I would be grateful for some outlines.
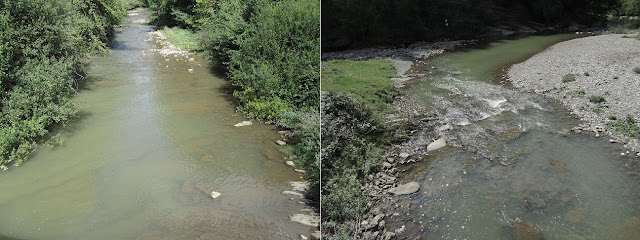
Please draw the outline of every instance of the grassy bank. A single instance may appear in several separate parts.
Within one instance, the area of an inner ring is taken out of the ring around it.
[[[165,36],[167,40],[173,44],[181,49],[188,51],[193,51],[197,52],[202,51],[199,44],[196,39],[196,33],[189,29],[185,29],[177,27],[164,27],[159,30],[163,36]]]
[[[126,15],[126,11],[132,3],[124,0],[62,1],[27,0],[23,1],[0,1],[0,110],[0,168],[6,169],[9,164],[20,165],[39,142],[43,140],[53,125],[66,123],[75,116],[76,111],[71,101],[91,55],[106,52],[106,43],[113,34],[113,26],[123,20]]]
[[[353,239],[358,237],[359,224],[365,213],[370,209],[372,199],[364,194],[362,189],[365,183],[365,177],[379,166],[381,156],[390,145],[391,135],[389,128],[381,120],[381,115],[389,111],[388,104],[392,102],[395,94],[395,89],[389,78],[395,76],[395,72],[389,60],[351,61],[337,60],[323,63],[322,68],[323,79],[322,86],[322,189],[322,230],[324,239]]]

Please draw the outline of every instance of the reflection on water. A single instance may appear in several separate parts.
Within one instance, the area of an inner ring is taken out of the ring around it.
[[[391,209],[390,227],[403,227],[407,230],[401,235],[410,239],[535,239],[541,235],[545,239],[627,239],[638,236],[637,224],[640,214],[638,179],[628,173],[638,172],[627,163],[637,160],[619,154],[624,151],[620,146],[590,135],[570,133],[569,129],[578,122],[555,102],[547,100],[537,95],[520,92],[499,84],[496,78],[501,66],[523,58],[551,43],[568,37],[567,36],[533,37],[493,44],[486,48],[455,52],[427,61],[412,70],[428,74],[406,86],[407,100],[419,111],[436,113],[442,118],[428,124],[403,146],[419,155],[426,155],[423,146],[438,135],[446,137],[450,147],[425,157],[424,163],[418,163],[407,172],[405,179],[417,180],[422,188],[417,194],[394,198],[399,203]],[[453,125],[453,130],[434,130],[445,124]]]
[[[303,207],[294,199],[279,192],[290,189],[289,182],[299,180],[300,175],[284,166],[284,156],[274,143],[279,137],[271,126],[255,123],[251,126],[240,128],[232,127],[235,123],[245,120],[241,114],[236,113],[226,91],[228,82],[211,74],[206,60],[193,56],[195,62],[181,56],[162,56],[149,50],[155,43],[144,41],[152,27],[131,23],[147,16],[148,12],[133,16],[119,30],[112,50],[104,56],[95,58],[77,99],[82,108],[81,117],[62,130],[63,144],[52,148],[43,148],[35,152],[28,163],[0,174],[0,228],[1,238],[54,239],[295,239],[299,233],[308,234],[309,228],[300,224],[290,222],[288,216],[299,212]],[[214,200],[207,194],[215,190],[223,194]]]

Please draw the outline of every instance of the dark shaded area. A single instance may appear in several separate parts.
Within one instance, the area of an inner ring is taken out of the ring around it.
[[[487,37],[491,27],[495,26],[506,29],[513,30],[523,27],[564,29],[572,25],[584,25],[588,26],[603,25],[606,14],[619,7],[618,0],[536,0],[530,1],[518,0],[514,1],[500,0],[428,0],[424,1],[410,0],[375,0],[371,1],[357,0],[340,1],[336,0],[322,0],[322,43],[323,51],[362,47],[374,45],[394,45],[412,43],[418,41],[433,41],[449,39],[474,39]]]

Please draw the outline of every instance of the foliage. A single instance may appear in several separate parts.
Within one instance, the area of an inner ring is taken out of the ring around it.
[[[640,0],[619,0],[620,4],[620,6],[617,11],[616,13],[619,15],[625,15],[636,16],[640,15]]]
[[[635,119],[631,116],[628,116],[624,119],[618,119],[618,120],[607,123],[607,125],[611,127],[618,132],[623,134],[626,136],[634,138],[638,138],[639,135],[640,137],[640,127]]]
[[[4,168],[6,164],[13,163],[18,165],[24,160],[39,140],[47,134],[51,125],[67,122],[75,113],[71,99],[75,91],[76,80],[80,78],[88,56],[93,53],[105,51],[107,41],[112,31],[112,26],[124,18],[127,2],[116,0],[67,0],[57,1],[35,0],[5,1],[0,2],[0,85],[0,108],[2,112],[0,116],[0,165]]]
[[[176,26],[184,28],[190,28],[194,23],[194,9],[196,2],[193,0],[148,0],[148,4],[154,11],[154,19],[151,21],[156,25],[173,27]]]
[[[320,57],[320,49],[319,2],[312,0],[287,0],[266,3],[252,16],[247,29],[236,41],[238,49],[229,51],[228,74],[234,85],[241,88],[233,94],[240,100],[242,110],[255,117],[271,121],[278,115],[289,110],[302,109],[314,109],[318,106],[320,71],[318,64]]]
[[[317,203],[320,202],[320,134],[320,113],[317,111],[306,112],[294,111],[284,113],[281,117],[278,124],[286,128],[291,129],[291,133],[289,142],[286,148],[291,155],[295,157],[298,165],[305,169],[305,176],[309,179],[311,184],[310,191],[307,192],[307,198]]]
[[[409,43],[417,41],[429,41],[454,38],[459,39],[478,38],[483,36],[491,26],[515,24],[528,24],[532,21],[557,26],[567,26],[573,23],[590,24],[602,19],[605,14],[617,6],[618,0],[454,0],[322,0],[322,17],[323,45],[324,49],[331,49],[367,45]]]
[[[572,82],[576,80],[575,78],[575,74],[567,74],[563,76],[562,81],[563,83]]]
[[[588,100],[593,103],[601,103],[606,101],[605,97],[604,96],[596,95],[592,95],[588,97]]]
[[[396,77],[396,72],[389,60],[347,61],[349,60],[331,60],[323,63],[322,89],[330,91],[348,93],[358,101],[367,105],[367,107],[377,111],[382,111],[387,108],[387,104],[393,101],[396,91],[395,87],[389,78]]]
[[[362,180],[376,163],[383,149],[385,136],[387,131],[385,127],[372,111],[363,104],[346,94],[327,91],[322,91],[322,100],[321,104],[322,114],[321,132],[322,136],[321,152],[322,174],[322,210],[323,234],[327,237],[337,237],[341,235],[347,239],[354,236],[348,236],[351,229],[357,225],[359,219],[367,208],[368,198],[362,196],[361,190]]]

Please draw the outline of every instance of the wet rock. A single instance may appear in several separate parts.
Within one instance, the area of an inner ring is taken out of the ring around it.
[[[215,162],[215,158],[211,155],[207,154],[208,155],[204,155],[200,158],[200,162],[207,163],[213,163]]]
[[[373,232],[364,232],[362,238],[363,239],[367,240],[368,239],[377,239],[377,238],[379,234],[379,232],[377,231]]]
[[[453,128],[450,124],[446,124],[441,126],[437,129],[442,132],[443,131],[452,130]]]
[[[302,173],[306,173],[306,171],[301,169],[294,169],[295,172]]]
[[[304,192],[309,188],[309,183],[307,182],[290,182],[290,186],[294,187],[293,188],[293,191]]]
[[[281,131],[278,131],[278,134],[287,136],[288,135],[291,133],[288,131],[283,131],[285,130]]]
[[[276,143],[281,146],[285,146],[286,144],[286,142],[281,140],[277,140]]]
[[[541,240],[545,239],[543,237],[534,224],[528,221],[524,221],[519,219],[520,218],[516,218],[515,222],[513,223],[512,230],[512,235],[515,240]]]
[[[410,156],[410,154],[405,152],[403,152],[398,155],[398,156],[403,159],[404,159]]]
[[[290,220],[294,222],[296,222],[309,226],[314,227],[318,227],[319,225],[320,220],[318,216],[309,215],[303,214],[294,214],[290,216]]]
[[[248,126],[252,125],[252,122],[250,121],[244,121],[239,123],[238,123],[233,126],[238,127]]]
[[[300,198],[302,198],[305,196],[302,193],[294,191],[282,191],[282,194],[288,195],[292,195],[297,196]]]
[[[321,239],[321,232],[319,231],[314,231],[311,235],[312,239]]]
[[[445,147],[446,145],[446,140],[443,138],[441,138],[431,143],[427,146],[427,152],[429,152],[433,151],[438,150]]]
[[[295,163],[292,161],[286,161],[285,163],[287,166],[295,168]]]
[[[384,234],[384,238],[382,239],[386,240],[390,240],[395,238],[396,236],[397,235],[393,232],[387,232]]]
[[[386,158],[387,162],[392,163],[396,160],[395,159],[391,157],[387,157],[389,158]]]
[[[308,238],[308,237],[302,234],[299,234],[299,238],[302,240],[307,240]]]
[[[211,198],[215,199],[219,197],[221,194],[221,193],[215,191],[211,191],[213,192],[209,192],[211,193],[209,194]]]
[[[193,62],[196,60],[193,58],[189,58],[188,60],[189,62]]]
[[[415,182],[411,182],[389,189],[389,191],[388,192],[397,196],[401,195],[405,195],[414,193],[418,191],[420,187],[419,183]]]
[[[384,170],[385,169],[388,169],[392,167],[392,166],[391,164],[387,162],[383,162],[382,166]]]

